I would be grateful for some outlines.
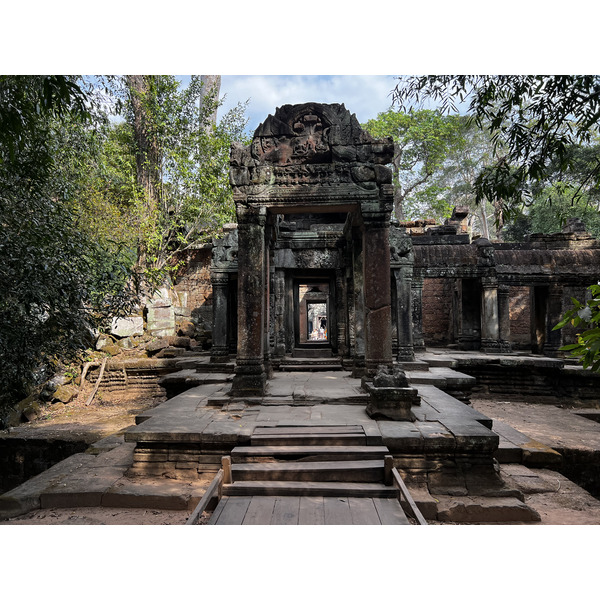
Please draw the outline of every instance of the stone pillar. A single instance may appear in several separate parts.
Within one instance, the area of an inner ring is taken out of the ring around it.
[[[563,308],[563,291],[561,286],[556,283],[551,283],[548,292],[548,298],[546,318],[546,337],[543,349],[543,354],[556,357],[561,355],[559,350],[562,345],[562,329],[554,331],[553,328],[562,318]]]
[[[510,286],[505,284],[498,285],[498,305],[499,327],[499,335],[501,344],[506,352],[511,352],[510,317]]]
[[[498,294],[497,279],[489,277],[483,277],[481,281],[482,288],[481,301],[481,350],[484,352],[496,352],[500,350],[499,337],[498,298]]]
[[[285,315],[286,299],[285,276],[285,271],[277,269],[274,273],[274,308],[274,355],[279,358],[284,358],[286,349],[285,336]]]
[[[212,337],[211,362],[226,362],[229,354],[228,341],[228,288],[229,276],[227,272],[211,272],[211,278],[213,301],[213,322]]]
[[[236,365],[231,393],[234,396],[264,396],[266,381],[266,374],[264,361],[265,349],[266,291],[267,285],[265,273],[265,233],[266,209],[248,208],[238,203],[237,207],[239,244],[238,255],[238,340]]]
[[[364,375],[365,345],[364,314],[364,292],[363,269],[363,258],[362,245],[359,234],[355,232],[353,248],[352,299],[353,313],[351,323],[351,338],[353,345],[353,363],[352,376],[359,378]]]
[[[374,376],[379,365],[392,365],[390,261],[389,238],[389,215],[383,211],[364,215],[363,246],[364,315],[365,337],[365,368],[367,376]]]
[[[337,269],[335,279],[335,301],[336,305],[335,309],[337,317],[337,345],[338,355],[342,357],[346,356],[348,352],[347,333],[347,320],[348,316],[347,301],[347,294],[343,269]]]
[[[412,321],[413,317],[412,276],[412,269],[404,267],[394,270],[394,277],[395,281],[397,298],[396,311],[396,316],[398,351],[397,360],[401,362],[410,361],[414,361],[413,336],[413,325]]]
[[[425,345],[422,326],[422,297],[424,280],[423,275],[415,270],[413,276],[411,283],[412,297],[412,311],[413,333],[413,347],[415,352],[423,352],[426,350]]]

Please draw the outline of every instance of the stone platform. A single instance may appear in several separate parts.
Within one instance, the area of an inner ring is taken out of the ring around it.
[[[440,497],[456,498],[491,497],[488,522],[497,519],[496,504],[505,514],[522,515],[516,521],[524,521],[523,494],[500,477],[495,459],[504,456],[503,462],[517,462],[537,451],[537,459],[529,461],[532,466],[542,467],[550,449],[503,425],[498,429],[490,418],[429,383],[413,383],[421,398],[420,405],[412,407],[414,421],[373,420],[366,414],[367,394],[348,372],[275,373],[263,398],[231,398],[228,394],[231,384],[228,374],[214,376],[136,417],[136,423],[118,440],[98,442],[97,454],[77,454],[0,497],[0,518],[8,518],[41,506],[143,506],[166,509],[190,510],[219,468],[222,456],[229,454],[233,448],[248,445],[256,427],[354,425],[363,428],[369,446],[387,446],[422,511],[429,518],[435,519]]]

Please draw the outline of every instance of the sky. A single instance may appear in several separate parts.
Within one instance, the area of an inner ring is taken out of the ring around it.
[[[386,111],[391,105],[391,92],[397,82],[394,76],[377,75],[335,76],[313,75],[223,75],[221,85],[221,97],[226,97],[218,114],[223,114],[240,102],[249,101],[246,111],[246,116],[249,120],[248,129],[251,133],[280,105],[311,102],[344,104],[349,111],[357,116],[358,122],[363,123],[372,118],[376,118],[378,113]]]

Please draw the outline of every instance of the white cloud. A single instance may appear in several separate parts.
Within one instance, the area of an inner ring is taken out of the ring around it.
[[[249,129],[252,131],[281,105],[309,102],[334,103],[343,103],[350,112],[355,114],[361,123],[388,109],[391,104],[391,92],[395,85],[394,76],[371,75],[359,76],[318,76],[244,75],[238,76],[226,75],[222,77],[221,94],[227,96],[222,111],[225,111],[239,103],[250,99],[246,115],[250,118]]]

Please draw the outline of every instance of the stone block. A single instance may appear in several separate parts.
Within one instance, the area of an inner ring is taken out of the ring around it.
[[[186,352],[185,348],[178,348],[168,347],[161,350],[156,356],[158,358],[174,358],[182,355]]]
[[[423,449],[423,438],[419,429],[415,424],[408,422],[379,421],[378,425],[381,432],[382,443],[388,447],[393,454],[400,453],[420,453]]]
[[[148,354],[151,355],[156,353],[163,349],[168,347],[169,343],[167,339],[163,338],[153,341],[147,344],[145,349]]]
[[[498,498],[467,497],[463,498],[438,498],[439,502],[437,516],[438,520],[446,522],[469,523],[501,523],[532,522],[541,521],[540,515],[533,509],[516,498]]]
[[[116,344],[111,344],[113,343],[109,344],[108,344],[103,347],[102,351],[110,355],[111,356],[116,356],[122,352],[122,349]]]
[[[151,299],[148,300],[147,305],[147,309],[155,309],[167,307],[171,307],[173,303],[172,300],[170,290],[167,288],[161,288],[156,290]]]
[[[423,439],[423,451],[428,455],[442,453],[453,453],[456,447],[456,440],[452,432],[440,422],[436,421],[429,421],[415,423]]]
[[[366,409],[368,415],[374,419],[380,418],[389,419],[396,421],[414,421],[415,418],[411,411],[412,406],[418,397],[418,392],[415,388],[376,387],[366,382],[364,386],[369,393],[369,398]]]
[[[491,457],[497,449],[499,444],[499,436],[495,433],[480,423],[476,421],[440,418],[440,423],[446,427],[454,436],[456,440],[456,452],[465,453],[489,453]]]
[[[466,482],[463,472],[459,469],[445,469],[428,473],[428,487],[431,494],[436,495],[465,496],[468,494]]]
[[[144,321],[142,316],[130,316],[128,317],[113,317],[111,325],[110,334],[117,337],[123,338],[143,335],[144,331]]]
[[[189,320],[184,320],[179,323],[178,331],[177,329],[177,335],[180,336],[192,337],[196,332],[196,328],[193,322]]]
[[[170,345],[176,348],[180,348],[189,349],[191,344],[191,338],[186,336],[173,336],[170,340]]]
[[[438,502],[429,492],[426,485],[415,485],[407,486],[410,494],[425,519],[430,520],[435,520],[437,517],[437,508]],[[401,503],[406,512],[407,508],[402,500]]]
[[[71,402],[76,395],[77,395],[77,391],[74,386],[68,385],[62,385],[64,386],[59,386],[52,396],[52,400],[55,402],[61,402],[65,404]]]

